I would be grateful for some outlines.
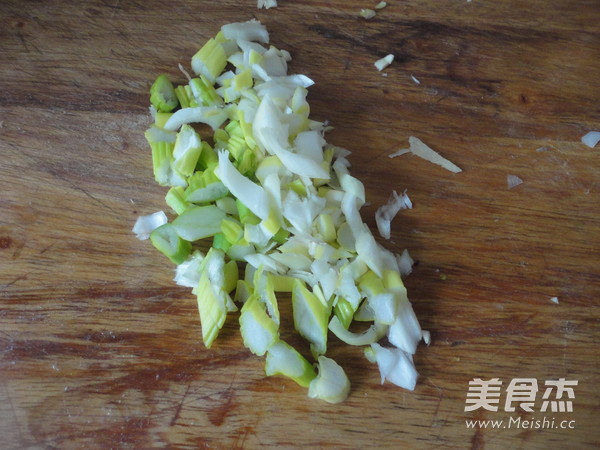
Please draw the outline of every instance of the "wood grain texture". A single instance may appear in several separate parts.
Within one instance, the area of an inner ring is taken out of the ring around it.
[[[369,3],[352,1],[281,1],[278,9],[257,10],[255,0],[233,1],[6,1],[0,3],[0,155],[0,433],[3,448],[134,448],[165,447],[256,448],[260,447],[401,448],[598,448],[600,285],[600,148],[591,149],[578,142],[586,132],[600,127],[600,11],[597,0],[502,1],[420,0],[394,1],[369,22],[356,15]],[[329,353],[346,368],[354,387],[346,404],[330,405],[308,399],[305,391],[286,379],[264,376],[263,361],[244,350],[233,314],[212,349],[203,348],[194,297],[172,283],[172,266],[147,243],[136,240],[130,231],[137,216],[163,208],[165,191],[152,181],[150,156],[142,134],[147,125],[148,88],[155,75],[164,72],[183,82],[178,69],[223,24],[257,17],[269,27],[272,43],[293,53],[292,72],[305,73],[316,81],[309,94],[313,117],[335,125],[327,141],[351,150],[352,173],[364,182],[370,204],[363,209],[363,218],[374,227],[373,214],[393,190],[407,189],[415,207],[396,218],[388,248],[397,252],[407,247],[418,263],[406,286],[423,327],[432,333],[431,347],[420,347],[415,359],[421,377],[414,393],[379,383],[379,374],[357,349],[333,342]],[[556,420],[575,420],[575,429],[467,429],[465,419],[529,418],[531,413],[463,412],[469,379],[536,378],[539,382],[562,377],[579,381],[572,413],[555,413]],[[406,146],[410,135],[417,136],[464,169],[455,175],[408,154],[391,160],[386,155]],[[388,53],[397,55],[385,77],[374,69],[373,62]],[[518,175],[525,183],[508,191],[506,175]]]

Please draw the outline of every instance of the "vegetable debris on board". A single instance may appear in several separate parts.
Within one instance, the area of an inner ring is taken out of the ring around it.
[[[600,142],[600,131],[591,131],[587,133],[585,134],[587,135],[582,136],[581,141],[583,143],[588,146],[588,147],[593,148]]]
[[[381,71],[391,64],[392,63],[394,59],[394,55],[393,54],[389,54],[384,57],[376,61],[374,64],[377,69],[377,70]]]
[[[409,272],[412,260],[407,254],[399,256],[381,246],[361,218],[360,208],[366,202],[364,185],[349,173],[348,151],[325,142],[325,124],[311,119],[306,89],[314,82],[304,75],[288,75],[289,52],[269,46],[269,32],[259,21],[253,21],[227,24],[192,57],[191,65],[195,75],[188,83],[175,86],[164,74],[159,76],[150,91],[154,124],[145,132],[152,151],[155,182],[169,188],[165,200],[176,216],[170,223],[162,212],[139,219],[135,230],[139,238],[150,238],[152,244],[176,265],[175,283],[191,288],[197,299],[204,345],[211,347],[230,313],[237,315],[244,344],[254,354],[266,357],[266,375],[284,375],[307,389],[309,397],[332,402],[344,401],[351,385],[342,367],[327,355],[329,332],[344,342],[365,347],[368,359],[378,365],[382,379],[412,390],[418,377],[411,357],[423,335],[400,275]],[[281,339],[279,302],[291,299],[294,327],[310,346],[310,356]],[[387,238],[390,221],[400,208],[411,207],[409,198],[395,194],[381,213]],[[377,342],[387,337],[385,347]]]
[[[367,19],[371,19],[371,18],[375,17],[376,13],[373,9],[366,8],[362,8],[364,9],[361,9],[359,15],[364,18]]]
[[[419,139],[413,136],[409,137],[410,152],[419,157],[435,164],[439,165],[449,171],[456,173],[463,172],[460,168],[453,163],[442,156]],[[398,153],[392,155],[397,157]]]
[[[515,175],[509,174],[507,176],[507,185],[508,189],[511,189],[523,183],[523,180],[519,177]]]
[[[257,6],[259,9],[262,8],[268,9],[279,6],[278,5],[277,2],[277,0],[257,0]]]

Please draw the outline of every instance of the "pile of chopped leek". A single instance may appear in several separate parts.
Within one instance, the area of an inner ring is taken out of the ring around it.
[[[266,358],[265,374],[286,376],[308,389],[308,396],[334,403],[346,399],[351,385],[342,367],[327,355],[329,333],[349,345],[363,346],[366,358],[378,365],[382,380],[413,390],[418,376],[411,357],[423,335],[401,279],[402,258],[380,246],[358,212],[365,201],[365,186],[349,172],[348,152],[325,142],[325,124],[310,119],[307,89],[314,82],[304,75],[288,75],[289,52],[269,46],[269,33],[259,21],[227,24],[192,57],[191,66],[195,76],[185,84],[174,86],[167,76],[161,74],[151,87],[151,110],[155,123],[144,133],[152,151],[153,170],[156,182],[169,188],[165,198],[175,217],[170,222],[163,212],[140,217],[134,228],[140,239],[150,239],[153,245],[176,265],[175,283],[190,288],[197,297],[204,346],[211,347],[230,312],[237,314],[244,344],[251,352]],[[312,362],[280,337],[279,302],[291,299],[295,329],[309,344]]]

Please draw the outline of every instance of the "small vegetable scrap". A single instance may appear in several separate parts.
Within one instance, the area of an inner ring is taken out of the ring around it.
[[[370,19],[374,17],[375,17],[376,13],[377,12],[372,9],[368,8],[364,8],[360,11],[359,15],[364,18],[366,19]]]
[[[260,10],[260,8],[269,9],[273,7],[278,7],[277,0],[257,0],[257,6]]]
[[[376,10],[380,10],[386,7],[387,6],[387,2],[383,1],[381,1],[375,5],[374,9],[368,8],[362,8],[360,11],[359,15],[364,18],[366,19],[370,19],[376,16],[377,13]]]
[[[411,136],[409,138],[409,149],[402,149],[388,155],[388,157],[393,158],[407,153],[411,153],[421,158],[438,165],[454,173],[463,172],[460,168],[450,161],[443,157],[437,152],[427,145],[417,137]]]
[[[585,135],[581,138],[581,142],[591,148],[594,148],[600,140],[600,131],[590,131]]]
[[[343,368],[327,355],[329,332],[346,344],[364,346],[366,358],[378,365],[382,379],[413,390],[418,375],[411,358],[424,335],[408,298],[401,276],[411,270],[413,261],[406,251],[399,256],[381,246],[361,218],[360,209],[366,202],[364,185],[349,173],[348,151],[325,142],[325,124],[311,119],[306,89],[314,82],[304,75],[288,75],[289,52],[269,45],[269,32],[259,21],[253,21],[227,24],[192,57],[191,65],[195,76],[177,87],[164,75],[160,75],[150,89],[154,124],[144,133],[151,147],[154,176],[158,184],[169,187],[165,200],[175,216],[170,222],[163,212],[140,217],[134,228],[140,239],[146,238],[175,265],[175,283],[192,289],[197,298],[203,342],[207,348],[213,344],[230,313],[237,315],[244,344],[255,355],[265,356],[265,374],[286,376],[308,389],[308,396],[334,403],[345,400],[351,386]],[[282,339],[279,303],[291,299],[294,328],[307,342],[307,349],[297,349]],[[395,194],[380,211],[379,226],[389,238],[389,223],[400,209],[412,206],[407,196]]]
[[[392,63],[394,59],[394,55],[393,54],[389,54],[384,57],[376,61],[374,64],[378,71],[382,71],[384,69]]]
[[[507,186],[509,190],[523,183],[523,180],[519,177],[515,175],[509,174],[507,176]]]

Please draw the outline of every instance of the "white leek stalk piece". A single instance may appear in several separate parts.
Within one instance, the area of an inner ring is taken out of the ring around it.
[[[277,0],[257,0],[257,6],[259,9],[262,8],[269,9],[273,7],[277,7]]]
[[[214,130],[218,129],[227,119],[229,114],[228,108],[217,106],[207,106],[205,107],[193,107],[181,109],[175,112],[167,121],[164,126],[164,129],[168,131],[177,131],[183,124],[196,123],[203,123],[208,125]]]
[[[264,355],[270,347],[278,341],[279,337],[278,325],[267,313],[264,304],[260,302],[258,296],[254,293],[246,302],[242,308],[239,320],[241,333],[245,346],[253,353],[259,356]]]
[[[374,64],[377,69],[377,70],[381,71],[392,63],[394,59],[394,55],[393,54],[389,54],[384,57],[376,61]]]
[[[400,349],[396,348],[385,348],[375,342],[371,346],[372,353],[366,351],[367,357],[378,364],[382,384],[387,380],[400,387],[410,390],[414,390],[418,374],[414,366],[411,355],[406,353]]]
[[[388,329],[388,326],[376,323],[370,326],[367,330],[362,333],[354,333],[346,329],[342,324],[337,316],[334,316],[329,323],[329,328],[339,339],[348,344],[357,346],[368,345],[379,341],[386,333]]]
[[[328,320],[331,310],[330,306],[321,302],[314,293],[310,292],[302,282],[297,279],[292,292],[292,305],[293,309],[294,325],[297,331],[310,342],[313,355],[321,355],[325,353],[327,348],[327,342]]]
[[[330,403],[339,403],[344,401],[348,396],[350,389],[350,382],[342,367],[332,359],[321,355],[318,359],[318,375],[310,382],[308,394],[309,398],[318,398]]]
[[[582,143],[591,148],[594,148],[600,140],[600,131],[591,131],[582,136],[581,141]]]
[[[152,214],[141,216],[137,219],[132,230],[136,235],[137,238],[141,240],[147,240],[152,232],[153,231],[160,226],[165,224],[169,221],[166,215],[163,211],[159,211]]]
[[[309,387],[310,383],[316,376],[313,366],[296,350],[288,344],[280,340],[269,348],[267,352],[265,368],[265,372],[267,376],[282,375],[290,378],[303,387]]]
[[[186,287],[196,288],[200,282],[201,270],[201,265],[205,255],[201,251],[196,250],[184,261],[177,266],[174,280],[178,285]]]
[[[412,209],[412,203],[405,190],[402,195],[398,195],[396,191],[394,190],[386,205],[384,205],[377,209],[375,216],[376,222],[380,235],[386,239],[390,239],[391,235],[391,222],[399,211],[403,209]]]
[[[174,219],[172,223],[178,234],[181,238],[191,242],[208,237],[220,232],[221,228],[221,222],[226,216],[222,210],[213,205],[191,207]]]

